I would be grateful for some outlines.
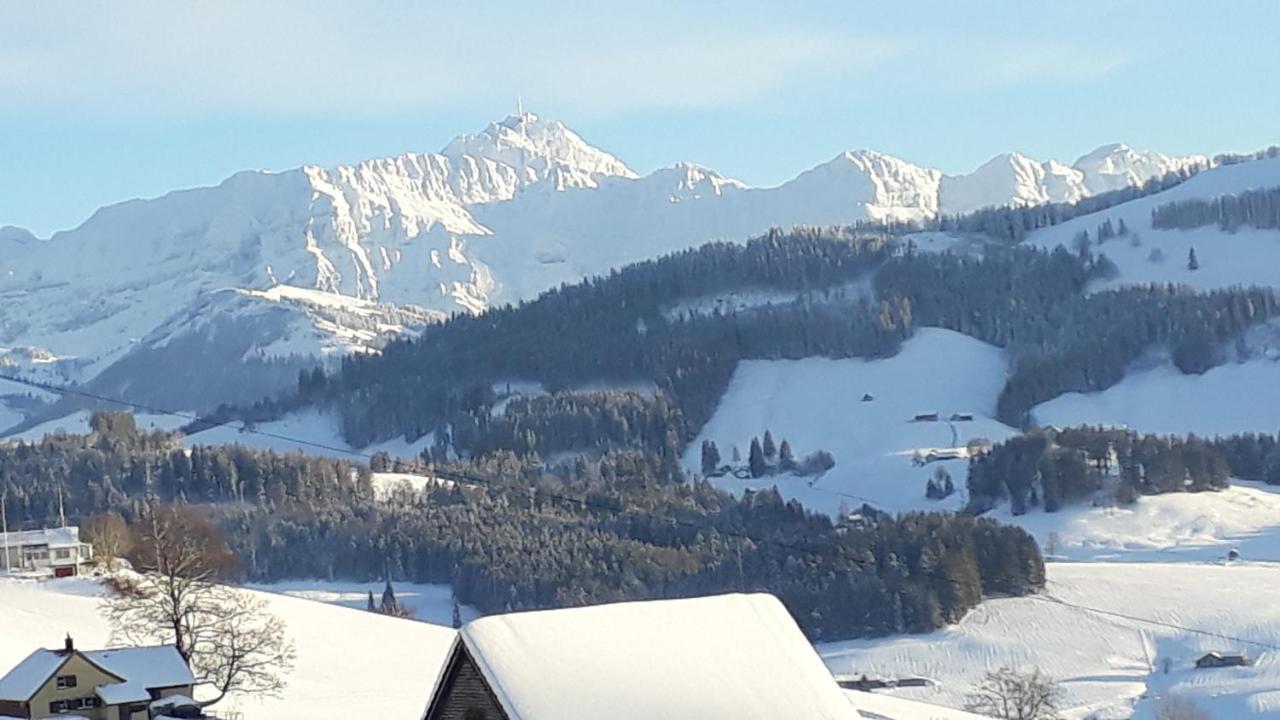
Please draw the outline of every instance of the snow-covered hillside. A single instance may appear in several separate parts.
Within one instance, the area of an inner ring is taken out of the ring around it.
[[[714,415],[688,450],[685,460],[689,472],[700,472],[700,444],[709,439],[716,443],[723,460],[730,461],[735,446],[744,461],[752,438],[770,430],[778,443],[788,438],[798,459],[820,449],[834,455],[835,467],[814,479],[782,474],[755,479],[719,478],[717,484],[733,492],[776,485],[784,496],[797,498],[809,508],[834,513],[842,503],[856,508],[866,501],[883,510],[898,511],[926,508],[955,510],[963,504],[963,482],[967,466],[964,454],[967,441],[981,437],[997,443],[1015,432],[992,418],[1006,372],[1004,355],[999,349],[950,330],[920,329],[894,357],[876,360],[811,358],[795,361],[742,361]],[[957,485],[958,493],[942,501],[928,501],[924,496],[926,482],[938,467],[946,468]],[[930,450],[959,453],[954,457],[920,466],[913,461],[917,450],[926,456]],[[938,413],[938,421],[913,421],[918,414]],[[954,415],[972,415],[968,420],[948,420]]]
[[[374,350],[390,338],[456,311],[472,312],[534,296],[547,288],[715,239],[741,240],[775,226],[841,224],[866,219],[921,219],[985,205],[1072,198],[1148,178],[1201,159],[1173,158],[1107,145],[1070,166],[1015,158],[1020,169],[1052,167],[1052,173],[1016,170],[999,158],[970,176],[951,176],[866,149],[842,154],[775,188],[755,188],[687,162],[641,176],[560,123],[523,112],[451,141],[437,153],[412,153],[330,168],[307,166],[282,172],[246,171],[217,185],[103,207],[79,227],[41,241],[14,227],[0,232],[0,357],[15,348],[34,348],[44,361],[17,363],[15,369],[174,409],[205,410],[223,401],[249,402],[286,385],[318,357]],[[24,412],[7,402],[3,423]]]
[[[1236,480],[1227,490],[1198,493],[1174,493],[1141,497],[1134,504],[1125,506],[1079,504],[1051,513],[1036,511],[1014,517],[1006,504],[988,513],[987,517],[1023,527],[1036,538],[1043,552],[1057,559],[1080,561],[1109,561],[1204,562],[1224,559],[1233,548],[1247,559],[1280,563],[1280,489],[1273,486]]]
[[[924,677],[933,680],[932,687],[897,690],[898,695],[952,707],[962,705],[966,694],[985,672],[1003,667],[1038,667],[1061,684],[1067,720],[1136,718],[1150,720],[1155,704],[1165,695],[1184,695],[1217,718],[1275,717],[1280,711],[1280,665],[1274,648],[1280,644],[1280,606],[1260,600],[1280,591],[1280,566],[1265,564],[1053,563],[1048,566],[1049,582],[1046,594],[1024,598],[988,600],[953,627],[924,635],[826,644],[818,648],[837,676]],[[1195,670],[1195,660],[1210,651],[1247,653],[1254,661],[1250,667]],[[1082,609],[1073,605],[1157,622],[1145,622]]]
[[[1118,383],[1103,391],[1089,394],[1069,393],[1039,405],[1033,410],[1033,418],[1039,425],[1123,425],[1142,432],[1211,436],[1251,432],[1275,432],[1280,426],[1280,360],[1254,359],[1240,363],[1231,362],[1211,369],[1200,375],[1183,374],[1169,361],[1150,369],[1134,370]]]
[[[1130,235],[1112,238],[1094,249],[1114,261],[1119,273],[1098,288],[1153,282],[1174,282],[1205,290],[1240,285],[1280,286],[1280,277],[1274,270],[1280,263],[1280,232],[1249,229],[1228,233],[1213,226],[1189,230],[1154,230],[1151,226],[1151,211],[1162,204],[1191,199],[1209,199],[1253,190],[1280,186],[1280,158],[1266,158],[1204,171],[1171,189],[1030,233],[1026,242],[1048,248],[1061,245],[1071,248],[1075,237],[1086,230],[1096,242],[1098,227],[1109,218],[1115,227],[1123,220]],[[1188,269],[1188,253],[1194,246],[1200,268],[1193,270]]]

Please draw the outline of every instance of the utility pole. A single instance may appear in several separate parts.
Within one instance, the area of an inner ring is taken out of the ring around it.
[[[7,515],[5,506],[5,502],[7,498],[7,488],[0,490],[0,535],[3,539],[3,547],[4,565],[5,573],[9,575],[10,569],[9,548],[7,524]]]
[[[63,492],[63,488],[61,484],[58,485],[58,503],[60,526],[62,528],[66,528],[66,521],[64,509]]]

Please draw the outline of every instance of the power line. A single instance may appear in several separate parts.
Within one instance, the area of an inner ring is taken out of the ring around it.
[[[1081,611],[1180,631],[1262,647],[1273,650],[1280,650],[1280,645],[1273,643],[1229,635],[1217,632],[1144,617],[1077,604],[1050,595],[1049,594],[1027,596],[1040,601],[1048,602]]]
[[[371,461],[374,454],[268,431],[260,430],[241,421],[220,421],[204,418],[196,414],[166,409],[77,389],[14,376],[0,374],[0,379],[50,392],[108,403],[153,414],[173,416],[203,425],[205,430],[220,427],[230,427],[240,432],[274,439]],[[542,496],[584,509],[609,513],[622,517],[642,518],[696,530],[709,531],[762,545],[770,545],[798,551],[822,554],[832,552],[842,555],[845,548],[835,542],[819,545],[764,538],[747,533],[686,520],[673,516],[663,516],[619,507],[557,493],[542,492]],[[440,471],[432,468],[432,474],[442,479],[464,484],[482,485],[499,494],[514,495],[523,491],[497,486],[495,479],[467,473],[449,470]],[[846,556],[855,563],[863,565],[862,561]]]

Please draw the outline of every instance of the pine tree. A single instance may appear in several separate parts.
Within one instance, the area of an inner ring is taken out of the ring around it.
[[[455,630],[461,628],[462,622],[459,603],[458,603],[456,595],[452,595],[452,626]]]
[[[750,473],[753,478],[758,478],[764,475],[766,464],[760,441],[758,437],[753,437],[750,448],[748,461],[749,465]]]
[[[721,458],[717,447],[713,441],[708,440],[704,440],[701,447],[701,468],[703,476],[710,476],[714,474],[719,467]]]
[[[767,460],[772,460],[776,454],[776,446],[770,430],[766,429],[763,440],[762,448],[764,456]]]
[[[381,612],[390,615],[395,615],[398,611],[398,603],[391,583],[388,577],[386,582],[381,602]]]
[[[1187,269],[1191,271],[1198,270],[1200,268],[1194,247],[1191,247],[1188,256]]]
[[[367,610],[371,612],[377,612],[377,608],[372,591],[370,590],[368,593],[367,606]]]
[[[778,449],[779,467],[784,471],[791,471],[795,469],[796,465],[792,449],[788,440],[784,438],[781,443]]]

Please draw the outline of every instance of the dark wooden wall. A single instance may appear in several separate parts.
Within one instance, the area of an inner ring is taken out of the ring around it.
[[[431,701],[424,720],[510,720],[501,707],[485,679],[463,644],[458,643],[449,659],[445,675],[438,691]]]

